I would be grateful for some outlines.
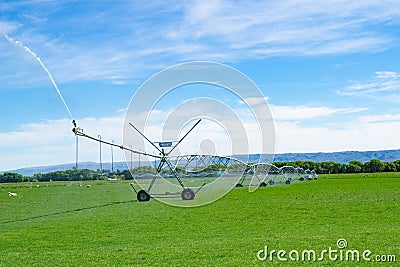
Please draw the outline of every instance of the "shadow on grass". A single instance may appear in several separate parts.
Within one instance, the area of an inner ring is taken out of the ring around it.
[[[0,222],[0,226],[2,224],[7,224],[11,223],[28,221],[36,219],[48,217],[65,214],[71,213],[88,210],[116,205],[137,202],[137,200],[128,200],[126,201],[117,201],[109,203],[87,207],[79,208],[71,210],[57,212],[41,215],[26,218],[13,220],[8,221]]]

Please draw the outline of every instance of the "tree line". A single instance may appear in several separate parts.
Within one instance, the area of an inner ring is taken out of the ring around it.
[[[388,172],[400,172],[400,159],[392,162],[384,162],[377,159],[373,159],[369,161],[364,163],[356,160],[351,161],[347,164],[334,162],[318,162],[306,161],[284,162],[277,162],[273,163],[276,167],[291,166],[298,168],[302,168],[305,170],[315,170],[319,174],[334,174],[357,173],[365,173]]]
[[[67,181],[101,180],[113,179],[120,180],[132,180],[133,178],[130,171],[126,170],[113,172],[106,170],[73,169],[71,170],[63,170],[52,172],[42,174],[42,173],[35,174],[33,177],[27,177],[17,173],[7,172],[0,174],[0,183],[31,182]],[[296,168],[302,168],[305,170],[314,170],[319,174],[333,174],[356,173],[396,172],[400,172],[400,159],[392,162],[384,162],[377,159],[373,159],[367,162],[352,161],[347,164],[332,162],[318,162],[306,161],[284,162],[274,162],[273,164],[278,167],[288,166],[292,166]],[[155,174],[155,168],[148,166],[144,166],[142,167],[134,168],[133,172],[138,175],[151,174]],[[207,171],[213,171],[223,169],[224,166],[216,165],[207,167]]]

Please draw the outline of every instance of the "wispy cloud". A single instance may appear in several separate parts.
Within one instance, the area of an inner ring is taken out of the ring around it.
[[[82,8],[76,9],[74,3],[69,1],[45,3],[38,2],[32,5],[31,1],[21,2],[18,6],[8,5],[3,7],[5,18],[0,24],[0,31],[24,42],[43,58],[60,81],[102,79],[120,83],[154,69],[188,60],[209,60],[225,62],[234,62],[245,59],[256,59],[274,56],[314,56],[321,55],[381,51],[389,48],[399,38],[391,33],[379,29],[375,26],[399,23],[400,15],[400,1],[366,1],[350,2],[338,0],[325,1],[321,3],[307,0],[296,1],[262,2],[246,1],[236,2],[222,1],[192,1],[182,3],[178,1],[166,4],[162,2],[137,2],[130,4],[123,3],[110,5],[87,2]],[[24,16],[22,21],[14,21],[15,16],[7,15],[16,13]],[[54,27],[67,27],[71,30],[59,33]],[[116,82],[109,78],[114,76],[121,76]],[[74,7],[73,17],[66,15]],[[113,33],[105,35],[104,31]]]
[[[376,71],[374,78],[368,81],[352,81],[350,85],[343,89],[337,91],[338,94],[344,96],[351,96],[372,98],[381,101],[385,101],[389,102],[400,103],[400,74],[396,72],[390,71]]]
[[[23,26],[20,23],[12,21],[4,21],[0,20],[0,34],[6,34],[14,32],[20,27]]]
[[[222,44],[233,49],[243,50],[246,57],[254,57],[276,55],[312,55],[345,53],[385,49],[393,38],[383,33],[373,35],[370,28],[377,20],[383,23],[399,18],[400,13],[393,10],[394,1],[376,3],[369,1],[361,3],[338,1],[325,1],[319,4],[314,1],[296,1],[258,2],[244,1],[239,4],[226,1],[216,1],[211,4],[204,1],[196,1],[188,4],[185,10],[186,17],[180,33],[182,37],[195,37],[199,40],[206,39],[218,38],[217,44]]]
[[[328,117],[334,115],[342,115],[347,114],[356,113],[368,110],[368,108],[333,108],[325,106],[284,106],[270,105],[271,111],[274,119],[277,120],[287,121],[300,120],[307,120],[315,118],[324,117]]]
[[[364,123],[377,123],[396,122],[400,122],[400,114],[386,114],[382,115],[378,115],[362,116],[358,118],[358,121]]]

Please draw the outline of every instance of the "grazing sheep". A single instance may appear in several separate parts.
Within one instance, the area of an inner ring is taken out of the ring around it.
[[[92,186],[89,184],[85,186],[88,188],[90,188]]]
[[[17,194],[16,193],[8,192],[8,196],[12,197],[13,196],[17,196]]]

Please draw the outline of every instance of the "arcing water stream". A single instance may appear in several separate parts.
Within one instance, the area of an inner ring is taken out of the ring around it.
[[[48,76],[57,92],[65,107],[68,112],[69,116],[70,114],[71,119],[73,119],[72,113],[71,112],[61,93],[61,92],[58,87],[49,70],[48,69],[39,57],[28,47],[21,42],[13,39],[7,35],[4,35],[7,40],[12,43],[22,47],[27,52],[33,56],[39,63]]]

